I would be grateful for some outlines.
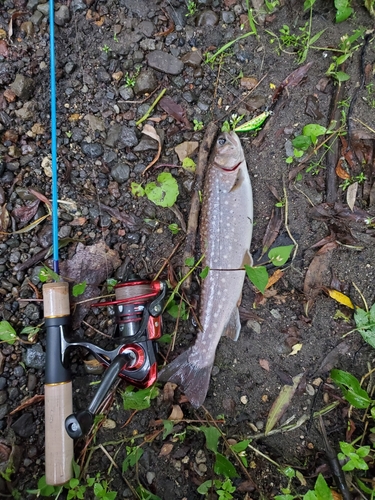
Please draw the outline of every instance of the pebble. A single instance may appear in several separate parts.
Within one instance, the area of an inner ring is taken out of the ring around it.
[[[182,57],[182,60],[185,64],[194,68],[196,68],[200,66],[203,60],[201,52],[199,50],[195,50],[186,54]]]
[[[34,80],[23,75],[18,73],[14,81],[10,86],[16,95],[22,100],[28,100],[31,96],[34,90]]]
[[[122,126],[119,139],[119,148],[132,147],[136,146],[138,143],[138,139],[134,129],[126,126]]]
[[[7,379],[4,377],[0,377],[0,390],[3,390],[7,385]]]
[[[6,390],[0,390],[0,405],[2,405],[7,402],[8,395]]]
[[[26,412],[13,423],[11,427],[17,435],[23,438],[26,438],[31,436],[35,433],[36,429],[36,425],[34,421],[33,416],[31,413]]]
[[[31,347],[26,349],[26,352],[24,353],[23,360],[26,366],[30,368],[38,369],[39,370],[44,369],[45,365],[45,354],[41,345],[40,344],[36,344]]]
[[[83,0],[72,0],[70,5],[73,12],[76,12],[86,10],[87,7]]]
[[[34,115],[35,107],[35,102],[33,101],[27,101],[20,109],[16,110],[15,111],[16,116],[24,121],[32,119]]]
[[[155,42],[155,40],[148,38],[146,38],[140,42],[140,48],[145,51],[154,51],[156,47]]]
[[[195,457],[195,461],[198,465],[207,461],[207,459],[203,450],[198,450],[198,451]]]
[[[221,18],[224,24],[230,24],[234,22],[235,20],[235,15],[233,11],[229,11],[223,10],[221,13]]]
[[[210,10],[205,10],[197,16],[196,23],[198,27],[210,26],[214,26],[218,24],[219,20],[219,19],[218,15],[214,12]]]
[[[271,314],[274,318],[279,320],[283,318],[282,317],[280,313],[277,309],[271,309],[270,312]]]
[[[149,137],[143,137],[137,146],[133,148],[134,153],[135,152],[141,152],[153,150],[157,151],[158,149],[158,143],[156,140]]]
[[[119,183],[119,184],[123,183],[129,179],[130,173],[130,169],[128,165],[124,164],[119,164],[117,165],[111,169],[111,175],[115,181]]]
[[[39,2],[39,0],[28,0],[27,5],[27,10],[32,11],[30,12],[34,11],[37,6]]]
[[[134,90],[135,94],[144,94],[153,92],[157,88],[158,82],[154,70],[145,70],[140,73],[136,79]]]
[[[28,373],[27,388],[29,392],[33,392],[35,389],[37,385],[37,378],[35,374],[30,372]]]
[[[40,319],[40,312],[38,306],[34,303],[29,303],[24,310],[24,313],[26,317],[33,321],[36,321]]]
[[[43,13],[37,10],[36,10],[30,18],[29,20],[34,26],[39,27],[41,23],[43,18]]]
[[[132,100],[134,97],[134,92],[132,88],[126,85],[124,85],[119,88],[119,93],[122,99],[126,100],[124,101]]]
[[[72,135],[71,138],[74,142],[80,142],[82,141],[84,137],[84,133],[83,132],[79,127],[73,127],[71,130]]]
[[[246,326],[254,331],[258,334],[260,334],[261,330],[261,326],[260,323],[254,320],[248,320],[246,324]]]
[[[13,371],[14,376],[18,378],[22,377],[24,374],[24,368],[20,365],[19,365],[15,367]]]
[[[146,476],[147,482],[150,486],[151,485],[156,476],[157,475],[153,472],[149,472],[151,471],[147,472]]]
[[[1,405],[0,406],[0,420],[2,420],[8,413],[9,409],[9,405],[6,403]]]
[[[59,9],[55,12],[55,23],[59,26],[63,26],[70,21],[70,14],[69,7],[65,5],[61,5]]]
[[[99,67],[97,70],[96,75],[98,81],[104,83],[108,83],[111,81],[111,77],[109,73],[103,67]]]
[[[34,34],[34,24],[29,20],[30,21],[23,22],[21,25],[20,30],[24,33],[29,37],[32,37]]]
[[[81,145],[82,150],[85,155],[92,159],[100,157],[103,153],[103,147],[98,143],[92,143],[82,142]]]
[[[176,57],[168,53],[164,52],[160,50],[155,50],[147,55],[147,62],[150,67],[167,74],[174,75],[180,74],[183,70],[184,66],[183,62]]]
[[[71,61],[70,61],[66,63],[64,67],[64,70],[67,75],[69,75],[73,72],[75,68],[75,64]]]
[[[49,2],[45,3],[38,4],[37,9],[39,11],[45,16],[47,17],[49,13]]]

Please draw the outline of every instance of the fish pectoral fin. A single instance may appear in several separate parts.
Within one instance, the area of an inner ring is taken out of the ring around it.
[[[247,265],[251,267],[253,266],[253,259],[249,251],[250,250],[246,250],[246,252],[243,259],[242,267],[244,267],[244,265]]]
[[[226,336],[230,338],[236,342],[238,338],[240,333],[241,326],[239,314],[239,311],[237,307],[235,307],[232,312],[230,318],[223,331],[223,336]]]

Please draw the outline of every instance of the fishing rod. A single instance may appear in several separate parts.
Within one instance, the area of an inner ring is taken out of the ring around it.
[[[161,315],[167,287],[164,281],[148,281],[134,277],[126,282],[115,286],[115,300],[91,305],[98,307],[110,307],[114,309],[116,326],[114,337],[117,346],[112,350],[106,350],[89,342],[71,339],[70,313],[69,284],[63,281],[43,284],[44,313],[46,333],[45,408],[45,466],[46,484],[51,485],[62,485],[71,479],[73,474],[72,465],[74,454],[73,439],[77,439],[88,432],[93,423],[95,415],[111,386],[118,376],[137,387],[146,389],[157,380],[157,340],[162,336],[162,320]],[[72,379],[69,367],[69,351],[82,347],[89,350],[106,369],[100,385],[87,409],[73,414]],[[53,271],[59,275],[58,208],[58,176],[57,141],[56,96],[54,25],[54,1],[50,0],[49,18],[50,24],[50,75],[51,97],[51,144],[52,166],[52,225],[53,247]]]

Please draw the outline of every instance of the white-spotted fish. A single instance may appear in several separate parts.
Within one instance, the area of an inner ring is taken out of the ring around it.
[[[244,264],[252,265],[252,260],[249,252],[253,225],[253,205],[251,184],[243,151],[239,138],[234,132],[220,134],[205,179],[200,227],[201,241],[201,250],[204,255],[203,267],[208,266],[210,271],[202,283],[199,320],[201,327],[194,345],[179,356],[160,372],[159,380],[177,383],[193,406],[198,407],[202,405],[206,397],[217,346],[221,336],[225,335],[237,340],[241,328],[238,307],[241,300],[242,290],[245,275]]]

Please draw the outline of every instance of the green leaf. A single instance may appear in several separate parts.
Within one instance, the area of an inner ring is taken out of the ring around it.
[[[322,30],[317,33],[310,39],[308,43],[309,45],[310,46],[314,44],[321,36],[324,33],[325,29]]]
[[[158,342],[164,344],[170,344],[172,340],[172,335],[170,334],[164,334],[158,339],[157,340]]]
[[[136,447],[132,449],[132,450],[126,457],[122,465],[122,472],[126,472],[130,467],[134,467],[135,465],[143,455],[143,449],[139,447]]]
[[[122,394],[123,400],[123,405],[124,409],[129,410],[143,410],[149,408],[151,404],[151,400],[157,397],[159,393],[158,387],[153,386],[143,389],[134,390],[134,386],[129,385]]]
[[[294,247],[294,245],[287,245],[289,246],[284,246],[276,247],[272,249],[268,252],[268,256],[273,264],[276,266],[281,266],[285,264],[289,258],[292,251]]]
[[[335,23],[340,23],[344,21],[349,18],[354,11],[351,7],[346,7],[339,10],[337,11],[335,21],[337,22]]]
[[[136,489],[136,491],[142,500],[163,500],[158,496],[153,494],[147,490],[141,485],[139,485]]]
[[[342,64],[349,58],[351,54],[349,52],[348,54],[344,54],[338,57],[337,57],[335,61],[337,66],[341,65]]]
[[[131,191],[133,195],[138,197],[142,197],[145,195],[145,191],[143,187],[139,184],[135,182],[132,182],[131,185]]]
[[[163,425],[164,429],[163,430],[163,434],[162,439],[164,440],[167,436],[173,432],[174,423],[172,421],[168,420],[163,420]]]
[[[43,283],[47,282],[49,279],[56,282],[60,281],[60,276],[52,270],[46,266],[44,266],[40,271],[38,276],[39,280]]]
[[[81,469],[80,465],[74,460],[72,462],[73,473],[75,478],[79,478],[81,470]]]
[[[17,335],[15,329],[10,325],[11,324],[7,321],[4,320],[0,322],[0,342],[5,342],[11,345],[13,345],[17,339]]]
[[[357,408],[362,409],[368,408],[372,401],[366,391],[362,389],[358,380],[358,379],[349,373],[338,369],[332,369],[330,375],[330,376],[335,383],[340,387],[343,393],[346,400],[352,405]]]
[[[319,474],[317,479],[316,482],[314,490],[315,490],[317,500],[333,500],[333,496],[331,491],[326,482],[322,474]]]
[[[315,491],[310,490],[303,496],[303,500],[317,500],[317,497]]]
[[[294,500],[295,498],[294,496],[289,494],[284,494],[286,495],[276,495],[274,498],[274,500]]]
[[[189,257],[185,259],[185,266],[190,267],[194,266],[194,261],[195,263],[194,257]]]
[[[340,442],[340,448],[344,455],[349,456],[349,454],[355,452],[355,449],[353,445],[349,443],[345,442]]]
[[[231,448],[235,453],[239,453],[247,449],[248,446],[251,441],[252,440],[243,440],[231,446]]]
[[[224,122],[221,129],[222,132],[230,132],[231,129],[230,124],[228,121],[224,121]]]
[[[216,460],[214,466],[214,471],[216,474],[220,474],[226,477],[232,478],[233,477],[239,477],[238,473],[237,473],[235,468],[233,465],[226,457],[219,453],[216,453]]]
[[[184,159],[182,163],[182,167],[186,170],[191,172],[194,173],[196,169],[196,163],[190,158],[188,157],[184,158]]]
[[[85,281],[84,281],[73,286],[72,293],[73,296],[76,297],[83,294],[86,289],[87,284],[85,279]]]
[[[290,479],[295,477],[296,475],[296,470],[289,466],[281,470],[281,471],[286,477],[290,478]]]
[[[299,150],[305,151],[311,146],[312,142],[310,137],[303,135],[299,135],[292,140],[292,143],[293,147]]]
[[[304,7],[303,5],[304,10],[308,10],[308,9],[312,8],[315,3],[316,0],[305,0],[304,3]]]
[[[334,77],[340,82],[342,82],[346,81],[350,79],[350,77],[347,73],[340,71],[338,71],[334,73]]]
[[[203,483],[197,488],[197,492],[203,495],[207,494],[209,490],[213,487],[214,483],[214,481],[212,480],[208,480]]]
[[[216,454],[217,452],[218,441],[221,435],[220,431],[215,427],[211,426],[205,427],[207,426],[202,426],[198,429],[201,431],[205,434],[206,442],[206,446],[208,449]]]
[[[103,486],[99,483],[95,483],[94,486],[94,494],[97,496],[102,496],[102,494],[104,490]]]
[[[169,207],[173,206],[176,200],[179,193],[178,185],[176,179],[168,172],[162,172],[157,178],[157,183],[153,182],[149,183],[145,186],[145,192],[149,200],[159,206],[165,207]]]
[[[325,135],[327,131],[326,127],[316,124],[309,124],[305,126],[304,125],[302,132],[304,136],[309,137],[312,139],[312,142],[316,142],[312,138],[315,138],[322,135]]]
[[[202,279],[205,279],[207,276],[209,272],[209,266],[207,266],[199,273],[199,277]]]
[[[264,266],[250,267],[252,266],[244,265],[246,273],[249,279],[258,290],[262,293],[264,293],[266,286],[268,282],[268,273],[266,267]]]
[[[173,223],[169,225],[168,228],[172,233],[173,235],[178,234],[180,230],[179,226],[175,223]]]

